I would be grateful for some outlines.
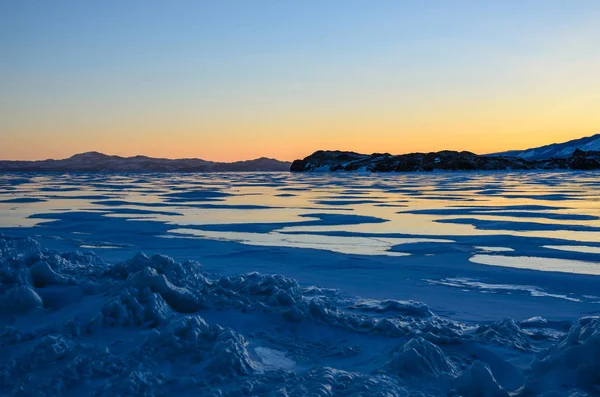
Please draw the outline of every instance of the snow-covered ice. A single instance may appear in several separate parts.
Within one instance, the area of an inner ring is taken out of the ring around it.
[[[592,396],[600,394],[600,277],[600,180],[597,173],[486,173],[393,175],[251,174],[0,174],[0,395],[78,396],[180,395],[185,396]]]
[[[0,336],[2,347],[0,384],[7,395],[165,395],[175,393],[185,395],[384,395],[408,395],[414,391],[429,395],[538,395],[555,392],[595,394],[600,384],[600,317],[582,317],[568,326],[541,318],[529,319],[519,324],[509,318],[488,324],[467,323],[436,315],[424,302],[367,300],[344,295],[341,291],[302,286],[295,279],[258,273],[224,276],[206,273],[198,262],[180,263],[166,256],[137,254],[124,262],[108,263],[98,256],[76,252],[58,253],[44,249],[31,238],[0,237],[2,305]]]

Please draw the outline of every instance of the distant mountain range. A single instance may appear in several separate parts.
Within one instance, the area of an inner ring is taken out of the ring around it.
[[[571,157],[577,148],[578,149],[584,151],[600,151],[600,134],[596,134],[592,136],[573,140],[567,142],[551,144],[539,147],[522,150],[515,150],[491,154],[488,156],[503,156],[514,157],[529,160],[544,160],[554,158],[560,158],[562,159]]]
[[[392,155],[388,153],[375,153],[370,155],[343,151],[318,151],[301,160],[297,160],[292,163],[264,157],[252,160],[232,162],[216,162],[199,159],[168,159],[143,156],[124,157],[93,152],[78,154],[66,159],[57,160],[23,161],[0,161],[0,171],[45,172],[230,172],[257,171],[353,171],[360,170],[378,172],[396,171],[400,172],[442,170],[516,170],[539,169],[600,169],[600,133],[590,137],[523,150],[515,150],[485,155],[478,155],[468,152],[446,151],[427,153],[415,153],[399,155]]]
[[[199,159],[171,159],[155,158],[144,156],[124,157],[104,154],[97,152],[88,152],[75,155],[66,159],[56,160],[24,161],[0,161],[0,171],[43,172],[226,172],[231,171],[235,172],[246,171],[288,171],[291,163],[268,158],[260,158],[252,160],[232,162],[216,162]]]
[[[388,153],[376,153],[369,155],[352,152],[336,151],[318,151],[303,159],[294,161],[290,169],[295,172],[318,171],[345,171],[400,172],[444,170],[521,170],[544,169],[564,169],[581,170],[600,169],[600,133],[591,137],[583,138],[563,143],[544,146],[525,150],[504,152],[487,155],[479,155],[469,152],[446,151],[426,153],[415,153],[399,155],[392,155]]]

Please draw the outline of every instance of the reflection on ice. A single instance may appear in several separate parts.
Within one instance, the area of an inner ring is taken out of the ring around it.
[[[600,263],[596,262],[592,262],[554,258],[519,256],[510,256],[492,255],[478,254],[468,259],[472,262],[485,265],[509,267],[523,269],[540,270],[547,271],[594,275],[600,275]]]
[[[415,243],[446,243],[453,240],[417,238],[404,238],[336,237],[332,236],[325,238],[321,236],[308,234],[283,234],[275,232],[266,234],[258,233],[230,232],[218,232],[190,229],[174,229],[172,233],[218,240],[233,240],[248,245],[305,248],[325,250],[346,254],[369,255],[406,256],[411,254],[395,251],[390,251],[391,247],[402,244]]]
[[[474,248],[481,251],[488,252],[510,252],[514,251],[514,249],[506,247],[501,247],[481,246],[475,246]]]
[[[578,252],[597,254],[600,254],[600,247],[587,246],[577,245],[546,245],[545,248],[553,249],[558,250]]]
[[[497,173],[474,172],[470,173],[357,174],[222,173],[209,174],[0,174],[1,199],[0,204],[0,233],[25,233],[41,235],[58,235],[73,247],[108,250],[125,245],[134,249],[153,236],[176,238],[212,239],[254,245],[317,249],[349,255],[429,256],[467,265],[470,254],[510,252],[517,258],[548,257],[555,260],[519,259],[495,256],[491,258],[476,255],[470,262],[557,271],[595,273],[600,249],[600,197],[597,172],[531,172]],[[99,241],[81,241],[72,235],[85,232],[93,237],[100,231]],[[167,239],[155,239],[158,250]]]

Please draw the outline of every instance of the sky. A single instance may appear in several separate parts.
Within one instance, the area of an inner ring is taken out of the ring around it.
[[[224,162],[266,156],[291,161],[323,148],[398,154],[417,151],[468,150],[479,154],[531,147],[600,133],[600,2],[596,0],[553,1],[363,0],[238,0],[191,1],[83,0],[0,0],[0,159],[31,159],[64,158],[80,152],[95,151],[126,156],[139,154],[170,158],[193,157]]]

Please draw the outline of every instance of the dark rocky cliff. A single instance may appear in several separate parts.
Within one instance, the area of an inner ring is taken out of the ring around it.
[[[569,159],[555,158],[544,160],[528,161],[520,158],[504,156],[482,156],[469,152],[446,151],[426,153],[415,153],[399,155],[393,155],[386,153],[376,153],[368,155],[353,152],[331,151],[318,151],[301,160],[295,160],[292,164],[290,170],[294,172],[319,171],[359,171],[382,172],[405,172],[441,170],[448,171],[493,170],[522,170],[545,169],[574,169],[583,170],[600,168],[600,152],[585,152],[578,149]]]

